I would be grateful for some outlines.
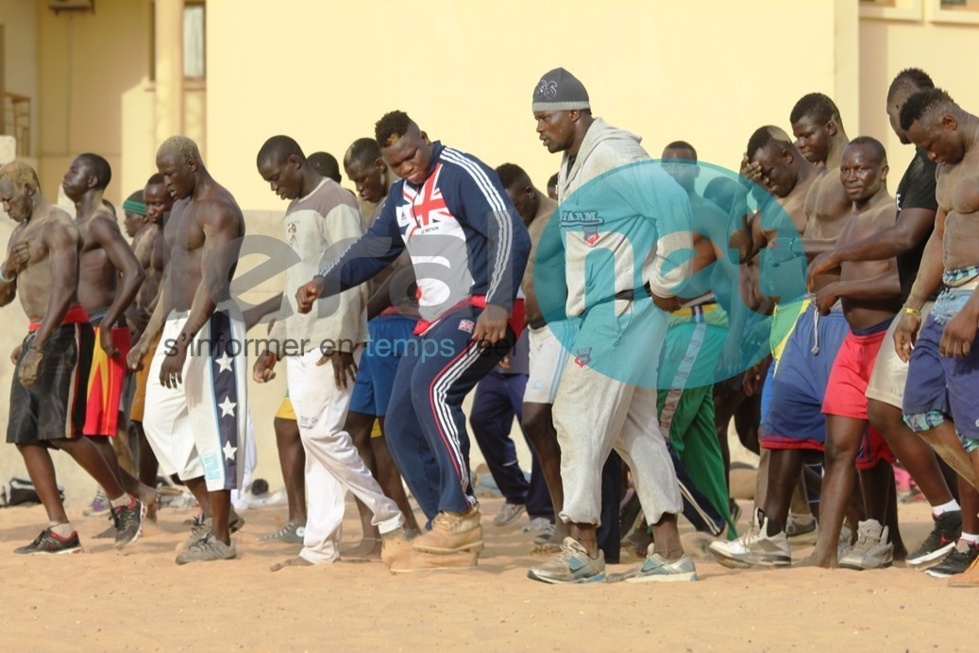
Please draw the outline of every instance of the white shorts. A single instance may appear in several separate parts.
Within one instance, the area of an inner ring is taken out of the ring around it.
[[[900,409],[902,408],[904,393],[908,372],[908,364],[900,359],[896,352],[893,336],[903,314],[898,314],[891,323],[877,356],[865,395],[869,399],[877,400]],[[933,306],[933,302],[926,302],[921,310],[921,320],[922,324]]]
[[[175,388],[166,388],[159,381],[160,369],[175,340],[182,330],[189,312],[171,312],[163,328],[163,333],[150,367],[143,424],[149,442],[165,475],[176,474],[183,480],[204,477],[209,491],[240,489],[245,469],[245,453],[248,445],[247,418],[247,367],[244,324],[236,307],[220,307],[198,333],[188,351],[182,372],[183,383]]]
[[[566,322],[558,322],[546,325],[538,329],[529,329],[529,375],[524,396],[524,403],[553,404],[564,368],[569,358],[569,352],[562,344],[559,336],[563,338],[566,331],[570,332],[571,326]]]

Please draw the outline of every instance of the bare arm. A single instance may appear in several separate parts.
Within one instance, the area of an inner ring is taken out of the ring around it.
[[[0,306],[5,306],[12,302],[16,295],[16,275],[26,264],[29,259],[29,245],[25,242],[19,242],[16,247],[12,244],[18,239],[19,232],[22,231],[22,226],[18,225],[12,234],[8,246],[8,256],[0,268],[0,275],[9,281],[0,280]]]
[[[92,221],[89,230],[91,236],[104,250],[111,264],[121,275],[121,283],[116,289],[115,296],[104,318],[104,324],[114,326],[133,302],[146,275],[133,251],[123,238],[117,224],[107,218],[100,218]]]
[[[935,219],[935,228],[924,249],[918,273],[905,305],[910,308],[920,310],[927,299],[939,286],[944,269],[943,250],[943,244],[945,224],[947,213],[944,209],[939,209]]]

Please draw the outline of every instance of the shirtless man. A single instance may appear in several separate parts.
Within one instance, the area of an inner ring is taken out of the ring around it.
[[[847,502],[853,491],[853,467],[865,472],[880,467],[879,473],[894,477],[890,464],[895,460],[878,432],[868,425],[866,390],[878,351],[900,303],[900,287],[895,258],[873,261],[849,261],[842,264],[840,280],[822,286],[816,294],[815,302],[821,314],[827,315],[840,300],[849,328],[830,373],[823,408],[826,418],[825,474],[821,495],[819,536],[810,561],[817,566],[865,569],[889,567],[892,562],[896,546],[889,541],[889,535],[898,543],[897,534],[887,527],[889,507],[896,512],[896,495],[886,486],[882,494],[873,487],[863,487],[866,520],[858,524],[858,543],[841,560],[837,560],[839,537]],[[893,226],[896,210],[886,185],[888,167],[883,146],[872,137],[859,137],[844,148],[840,169],[841,178],[853,205],[853,215],[838,238],[839,247],[862,240]]]
[[[978,348],[976,343],[979,320],[979,248],[979,213],[979,117],[964,111],[942,89],[926,89],[913,94],[901,109],[900,124],[913,144],[928,151],[928,156],[937,163],[936,197],[938,206],[935,228],[925,248],[918,274],[903,308],[901,321],[895,333],[895,346],[902,359],[910,360],[908,376],[917,382],[906,386],[903,409],[905,422],[917,432],[930,430],[950,416],[971,464],[971,470],[963,468],[960,473],[974,484],[979,472],[979,414],[975,397]],[[949,578],[949,586],[979,587],[979,569],[975,560],[965,573]],[[941,282],[948,288],[939,295],[922,325],[920,312],[925,302]],[[961,468],[958,451],[944,447],[937,450],[953,468]]]
[[[928,537],[906,560],[909,565],[920,568],[940,563],[928,571],[929,575],[942,578],[962,572],[979,553],[979,494],[962,477],[958,477],[958,494],[963,507],[956,501],[940,468],[935,453],[923,438],[935,439],[949,443],[950,447],[959,451],[965,468],[970,467],[950,422],[944,422],[926,432],[915,435],[902,420],[902,407],[908,364],[899,358],[893,347],[888,345],[880,349],[867,390],[869,421],[885,439],[897,458],[908,471],[930,504],[935,525]],[[929,159],[926,151],[918,148],[896,190],[897,218],[893,226],[866,239],[849,243],[817,257],[809,269],[810,277],[837,266],[843,261],[880,260],[896,255],[903,296],[907,297],[918,271],[924,247],[934,228],[937,205],[935,197],[935,163]],[[922,69],[904,69],[894,78],[888,91],[886,109],[892,129],[903,144],[911,143],[900,125],[900,111],[907,99],[917,91],[935,87],[931,79]],[[900,320],[893,320],[886,342],[890,343]],[[921,310],[924,315],[933,304],[933,295]]]
[[[243,216],[230,193],[209,176],[194,142],[183,136],[167,138],[157,151],[157,167],[170,194],[177,200],[164,232],[171,256],[160,297],[147,327],[127,358],[131,368],[137,370],[156,335],[163,332],[152,361],[147,385],[144,427],[148,439],[165,474],[177,473],[212,519],[210,532],[205,525],[176,559],[177,564],[235,558],[236,549],[230,538],[231,490],[240,486],[246,447],[247,398],[244,323],[229,291],[245,229]]]
[[[70,553],[82,550],[76,531],[70,525],[59,494],[49,448],[63,449],[103,488],[111,502],[118,549],[139,538],[146,506],[123,490],[115,474],[91,440],[83,436],[85,401],[77,386],[77,378],[88,378],[89,357],[95,338],[88,317],[78,301],[78,260],[82,243],[76,225],[66,213],[48,203],[41,192],[35,170],[18,160],[0,169],[0,201],[5,212],[18,223],[9,240],[7,257],[0,269],[0,306],[6,306],[17,296],[31,323],[29,333],[19,349],[12,385],[7,441],[16,445],[23,456],[29,475],[47,512],[50,524],[33,542],[15,550],[22,554],[47,554]]]
[[[150,177],[144,188],[143,197],[146,213],[145,224],[134,237],[132,248],[146,276],[134,302],[126,314],[133,340],[138,340],[146,326],[159,298],[160,287],[164,272],[167,249],[163,232],[165,221],[172,209],[173,201],[164,184],[162,176],[157,173]],[[159,464],[147,440],[143,424],[146,388],[150,364],[158,342],[153,342],[142,359],[142,368],[136,373],[136,385],[130,412],[130,424],[137,438],[137,463],[139,481],[147,485],[155,485]]]
[[[67,197],[74,202],[76,210],[75,220],[81,239],[81,251],[79,261],[78,298],[95,331],[97,344],[93,345],[91,372],[88,382],[85,434],[93,440],[128,492],[139,495],[146,504],[153,503],[156,493],[153,487],[143,486],[128,472],[120,466],[113,444],[108,438],[123,434],[117,441],[127,449],[124,458],[132,459],[126,441],[127,427],[118,420],[126,370],[125,358],[130,344],[130,333],[124,319],[125,313],[134,300],[146,274],[123,237],[115,217],[104,207],[102,195],[111,178],[111,170],[107,160],[96,154],[85,152],[74,159],[64,177],[62,186]]]
[[[806,336],[813,337],[813,321],[806,321],[806,334],[799,336],[792,329],[801,308],[801,283],[778,287],[779,279],[796,271],[800,283],[804,272],[800,264],[804,246],[798,236],[807,227],[806,200],[818,187],[823,178],[819,170],[806,160],[786,133],[777,127],[765,126],[755,131],[749,140],[746,152],[746,166],[768,192],[775,197],[777,207],[765,196],[758,198],[763,211],[745,225],[751,228],[750,239],[741,234],[732,244],[739,246],[742,261],[750,260],[757,252],[760,258],[759,285],[764,293],[780,298],[772,329],[773,354],[784,363],[788,356],[790,377],[800,383],[813,374],[807,368],[806,353],[811,354],[811,342],[807,347]],[[803,461],[799,440],[787,436],[784,446],[777,446],[770,438],[763,445],[769,452],[768,489],[754,515],[752,528],[736,541],[712,543],[709,551],[724,564],[734,566],[788,564],[790,560],[788,540],[784,532],[793,487],[797,483]],[[810,395],[803,406],[791,405],[774,417],[792,420],[788,425],[780,428],[783,432],[805,434],[814,429],[822,429],[822,389],[813,389],[805,394],[799,393],[800,399]],[[827,378],[832,356],[818,359],[823,376]],[[762,529],[777,519],[777,530],[770,534]],[[808,448],[819,449],[820,443],[808,443]],[[774,403],[768,412],[767,421],[775,411]],[[798,337],[801,341],[791,348],[792,340]]]
[[[394,500],[404,515],[406,530],[418,532],[419,526],[407,498],[400,473],[395,464],[388,447],[384,429],[384,420],[401,356],[417,322],[417,308],[408,297],[395,298],[391,289],[396,271],[400,280],[396,285],[408,288],[412,273],[407,256],[403,255],[390,266],[369,282],[370,293],[367,308],[370,339],[359,365],[344,429],[349,432],[361,456],[389,499]],[[370,209],[363,215],[368,229],[380,215],[390,188],[397,178],[384,162],[376,139],[364,137],[354,141],[344,155],[343,164],[348,177],[355,185],[361,209]],[[381,544],[380,533],[371,522],[372,514],[358,497],[357,502],[364,534],[364,541],[346,555],[375,557],[380,554]]]

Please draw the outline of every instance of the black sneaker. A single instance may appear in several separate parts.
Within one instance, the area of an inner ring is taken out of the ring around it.
[[[141,533],[142,524],[146,514],[146,505],[134,497],[129,505],[112,509],[116,528],[115,543],[116,548],[120,549],[137,540]]]
[[[65,554],[78,553],[82,551],[79,539],[76,530],[69,537],[64,539],[58,536],[49,528],[43,531],[32,543],[18,548],[14,550],[15,553],[29,555],[54,554]]]
[[[925,573],[935,578],[945,578],[964,573],[979,556],[979,546],[965,541],[960,541],[944,559],[940,564],[927,570]]]
[[[962,529],[962,523],[961,510],[947,511],[935,519],[935,526],[923,543],[909,555],[906,562],[911,567],[921,568],[936,563],[952,551],[961,535]]]

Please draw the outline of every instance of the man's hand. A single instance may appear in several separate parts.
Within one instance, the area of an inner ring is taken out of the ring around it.
[[[126,358],[127,366],[131,371],[136,372],[142,369],[142,359],[145,355],[148,344],[144,342],[143,338],[140,338],[134,346],[129,351]]]
[[[351,384],[355,379],[358,369],[352,353],[335,351],[329,354],[324,354],[321,359],[317,362],[317,365],[323,365],[330,360],[333,366],[336,388],[341,390],[347,388],[347,380],[349,376]]]
[[[488,304],[477,319],[473,332],[472,340],[477,342],[481,347],[490,347],[506,338],[506,334],[508,313],[506,309],[493,304]]]
[[[160,372],[159,380],[164,387],[171,388],[177,388],[182,382],[182,371],[187,355],[186,338],[182,335],[180,339],[167,351]]]
[[[656,306],[667,313],[671,313],[681,308],[682,303],[678,297],[663,298],[653,293],[650,293],[651,298]]]
[[[274,370],[275,365],[279,358],[270,351],[266,351],[258,356],[253,367],[253,379],[259,383],[264,383],[276,377]]]
[[[30,345],[27,352],[21,361],[17,369],[19,380],[22,386],[27,387],[34,386],[37,380],[39,369],[43,356],[41,350]]]
[[[120,351],[115,347],[112,336],[112,328],[107,326],[100,326],[99,331],[99,343],[104,352],[111,358],[118,356]]]
[[[814,286],[814,282],[815,278],[840,266],[840,261],[836,260],[835,251],[828,251],[817,255],[808,268],[807,279],[807,288],[811,291]]]
[[[23,348],[23,344],[18,344],[13,350],[11,354],[10,359],[13,365],[16,366],[20,358],[21,353]]]
[[[28,240],[22,240],[13,247],[3,265],[3,276],[8,278],[12,277],[18,273],[26,266],[30,259],[30,246]]]
[[[828,315],[833,307],[839,299],[838,288],[837,283],[829,283],[818,291],[815,296],[815,301],[817,308],[822,315]]]
[[[744,153],[739,173],[743,177],[767,190],[769,187],[769,179],[763,175],[760,164],[756,162],[750,162],[746,153]]]
[[[967,306],[961,310],[946,324],[940,340],[939,349],[941,355],[953,358],[966,358],[971,351],[971,347],[976,337],[979,316]]]
[[[310,313],[313,303],[321,296],[325,289],[325,279],[322,277],[314,277],[314,279],[298,289],[296,295],[298,312],[304,314]]]
[[[902,361],[908,362],[921,325],[921,316],[903,312],[901,316],[894,334],[894,342],[896,353]]]
[[[511,359],[509,353],[500,360],[498,364],[502,371],[509,371],[511,368]]]

